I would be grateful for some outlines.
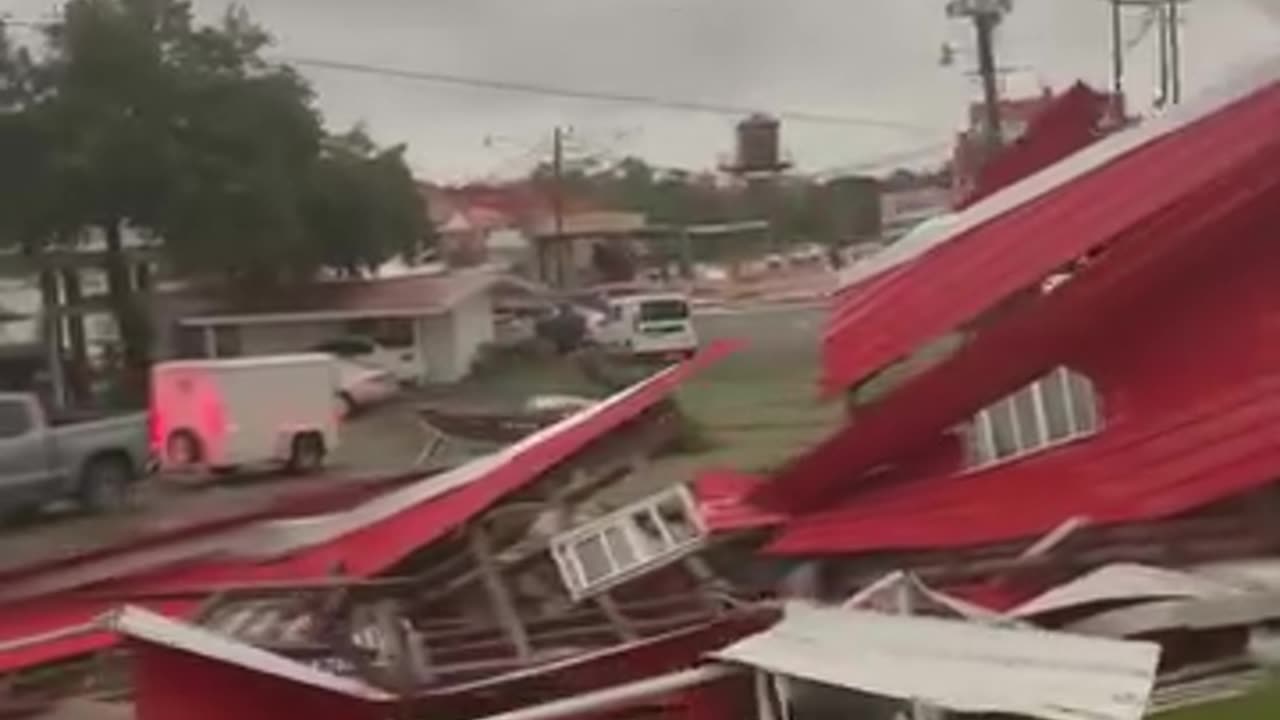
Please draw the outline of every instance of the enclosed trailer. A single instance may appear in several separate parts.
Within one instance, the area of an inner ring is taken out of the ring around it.
[[[153,366],[151,382],[150,435],[152,450],[162,470],[175,471],[223,470],[253,465],[278,464],[299,472],[316,471],[339,444],[338,376],[333,357],[323,354],[299,354],[225,359],[206,359],[165,362]]]

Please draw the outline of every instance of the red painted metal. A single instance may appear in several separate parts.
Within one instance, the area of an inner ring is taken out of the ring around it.
[[[139,720],[270,720],[291,716],[359,720],[405,716],[481,717],[687,668],[706,655],[770,624],[778,618],[775,610],[766,608],[736,612],[703,626],[637,642],[569,660],[526,669],[473,684],[432,689],[392,703],[335,692],[270,675],[190,646],[174,647],[151,640],[129,639],[134,655],[134,696]]]
[[[132,641],[135,717],[139,720],[279,720],[283,718],[323,718],[327,720],[383,720],[394,715],[389,703],[377,703],[306,685],[163,646]]]
[[[1012,294],[1037,283],[1049,273],[1098,246],[1125,235],[1167,209],[1187,202],[1189,197],[1280,144],[1280,83],[1272,79],[1268,85],[1220,110],[1140,146],[1039,197],[1029,199],[935,247],[870,292],[845,293],[824,339],[824,378],[829,389],[849,387],[924,343],[972,320]]]
[[[53,598],[0,610],[0,674],[91,653],[111,646],[118,640],[114,635],[95,628],[96,620],[115,606],[114,601],[70,596]],[[136,604],[156,612],[175,617],[183,617],[194,610],[199,602],[189,599],[150,600],[139,598]]]
[[[869,469],[888,467],[897,470],[882,478],[884,482],[921,476],[904,466],[923,464],[938,472],[928,459],[956,446],[940,442],[943,431],[1059,364],[1072,364],[1089,373],[1104,396],[1108,424],[1160,422],[1161,414],[1258,375],[1260,325],[1271,310],[1262,300],[1272,297],[1261,289],[1275,279],[1242,280],[1275,264],[1268,248],[1280,208],[1280,143],[1269,152],[1257,155],[1247,167],[1220,178],[1117,241],[1107,253],[1050,294],[1032,293],[1011,304],[951,358],[913,378],[883,400],[860,410],[855,421],[788,465],[758,493],[757,502],[776,509],[810,510],[857,486]],[[1223,370],[1206,364],[1205,348],[1210,337],[1227,349],[1212,358]],[[1230,293],[1224,291],[1224,278],[1231,278]]]
[[[1006,148],[980,171],[973,191],[960,206],[966,207],[1051,165],[1092,143],[1100,137],[1102,125],[1115,104],[1113,97],[1095,91],[1082,83],[1077,83],[1057,97],[1032,118],[1025,134],[1012,145]]]
[[[785,520],[785,515],[757,506],[750,501],[750,494],[764,481],[762,477],[726,468],[710,468],[699,473],[694,480],[693,487],[700,515],[708,530],[713,533],[727,533],[773,526]]]
[[[0,605],[0,640],[29,637],[81,624],[125,599],[165,596],[191,598],[231,585],[278,581],[304,581],[330,578],[336,573],[360,578],[386,571],[410,553],[432,543],[601,438],[667,398],[689,377],[738,348],[736,342],[713,343],[692,359],[633,387],[623,399],[586,420],[549,434],[505,463],[498,464],[464,486],[405,508],[381,520],[277,558],[267,560],[200,555],[177,564],[151,567],[121,578],[75,585],[60,593]],[[78,558],[65,559],[10,575],[5,590],[20,589],[22,584],[39,582],[51,575],[93,577],[93,566],[169,544],[229,531],[225,521],[176,533],[170,532]],[[98,649],[113,642],[109,635],[104,640],[86,644],[55,642],[40,651],[25,649],[12,657],[0,647],[0,669],[15,669]],[[64,616],[43,611],[48,607],[59,607],[64,600],[72,609]],[[75,593],[93,589],[93,600],[83,602]]]
[[[1280,373],[1243,385],[1231,394],[1183,413],[1171,413],[1156,423],[1128,423],[1099,436],[1003,466],[961,475],[947,473],[871,492],[831,510],[793,521],[766,551],[783,554],[837,553],[967,546],[1036,536],[1074,516],[1088,518],[1095,525],[1168,517],[1270,483],[1280,467]]]

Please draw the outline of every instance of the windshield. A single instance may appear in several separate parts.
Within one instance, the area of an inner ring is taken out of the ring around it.
[[[640,320],[645,321],[667,321],[687,319],[689,312],[687,303],[681,300],[656,300],[643,302],[640,309]]]

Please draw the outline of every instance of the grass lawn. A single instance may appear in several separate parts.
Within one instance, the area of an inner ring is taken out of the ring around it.
[[[769,471],[824,436],[839,424],[843,409],[840,401],[820,402],[817,384],[821,314],[800,310],[724,317],[699,328],[705,342],[719,337],[746,340],[747,347],[692,378],[676,394],[681,406],[712,442],[706,452],[663,459],[663,473],[682,480],[698,469],[718,465],[758,472]],[[529,358],[508,361],[445,391],[441,399],[491,406],[514,407],[531,395],[543,393],[570,394],[600,397],[609,391],[587,378],[577,363],[566,358]]]
[[[777,353],[755,354],[748,349],[701,374],[685,385],[678,394],[681,406],[711,437],[715,446],[697,458],[704,465],[728,465],[749,471],[765,471],[775,468],[791,456],[816,442],[838,425],[843,411],[840,402],[820,402],[816,383],[817,365],[816,348],[803,348],[783,356]]]
[[[1273,682],[1254,693],[1240,698],[1173,711],[1153,716],[1153,720],[1280,720],[1280,682]]]

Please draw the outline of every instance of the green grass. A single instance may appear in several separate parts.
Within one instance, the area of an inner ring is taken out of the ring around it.
[[[820,402],[816,381],[818,369],[816,346],[800,346],[786,352],[754,353],[748,349],[705,371],[687,383],[677,394],[681,406],[714,440],[715,446],[698,458],[704,465],[726,465],[749,471],[766,471],[772,469],[821,438],[839,423],[843,408],[839,402]]]
[[[1230,700],[1172,711],[1152,716],[1155,720],[1280,720],[1280,682],[1274,681],[1250,695]]]

